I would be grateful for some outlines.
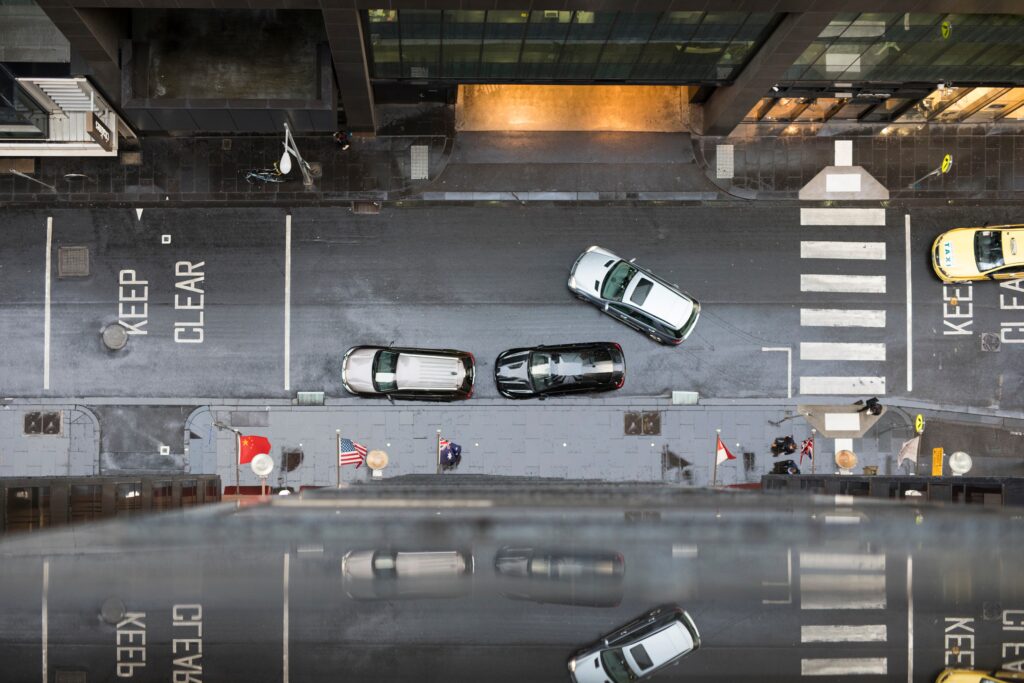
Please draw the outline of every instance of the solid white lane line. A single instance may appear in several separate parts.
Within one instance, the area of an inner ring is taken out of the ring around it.
[[[858,675],[885,675],[887,671],[887,659],[883,657],[867,657],[863,658],[806,659],[801,659],[801,676],[835,676]]]
[[[885,642],[887,638],[887,628],[885,624],[854,626],[846,625],[801,625],[801,643],[828,642]]]
[[[800,359],[805,360],[867,361],[884,361],[886,357],[886,347],[884,343],[839,343],[817,342],[802,342],[800,346]]]
[[[886,312],[882,310],[858,309],[817,309],[801,308],[801,326],[830,327],[861,327],[884,328],[886,324]]]
[[[283,556],[283,620],[282,624],[283,642],[282,656],[283,656],[282,667],[282,679],[283,683],[289,683],[289,597],[290,565],[290,555],[286,552]]]
[[[41,663],[42,675],[42,683],[49,683],[48,672],[48,603],[49,581],[49,559],[44,559],[43,563],[42,586],[41,617],[41,639],[42,659]]]
[[[53,222],[52,217],[47,217],[47,224],[45,264],[44,305],[44,343],[43,388],[47,391],[50,387],[50,358],[51,336],[51,261]]]
[[[886,577],[884,573],[855,573],[845,574],[823,573],[800,573],[800,592],[863,592],[876,591],[884,596]]]
[[[907,383],[906,387],[908,392],[912,391],[913,369],[912,315],[912,291],[911,268],[911,250],[910,215],[905,213],[905,269],[906,303],[907,367]]]
[[[801,226],[882,226],[886,225],[885,209],[879,208],[801,208]]]
[[[908,643],[908,683],[913,683],[913,663],[914,659],[913,652],[914,640],[913,617],[912,567],[912,556],[907,555],[907,602],[908,606],[907,615]]]
[[[805,241],[801,241],[801,258],[810,259],[878,260],[886,260],[886,244],[882,242]]]
[[[291,316],[290,307],[291,283],[291,215],[286,215],[285,242],[285,294],[284,311],[285,315],[284,346],[284,387],[286,391],[290,390],[290,320]]]
[[[863,376],[828,377],[818,376],[800,376],[800,394],[809,395],[835,395],[858,394],[885,395],[885,377]]]
[[[823,594],[800,595],[800,609],[805,610],[855,610],[886,609],[886,596],[850,594],[839,595]]]
[[[802,552],[799,556],[799,563],[800,569],[838,569],[868,571],[885,571],[885,554],[875,554]]]
[[[884,294],[886,290],[886,275],[848,275],[826,274],[801,274],[801,292],[838,292],[861,293],[879,293]]]

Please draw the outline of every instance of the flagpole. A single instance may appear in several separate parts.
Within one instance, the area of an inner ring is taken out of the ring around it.
[[[340,472],[340,429],[336,429],[336,470],[337,488],[340,488],[341,481]]]
[[[441,475],[441,448],[440,444],[441,438],[441,431],[439,428],[436,432],[436,473]]]
[[[236,455],[235,459],[236,479],[236,497],[240,497],[240,459],[241,437],[240,431],[235,430],[236,442]]]
[[[718,454],[717,449],[720,438],[721,429],[716,429],[716,439],[714,455],[713,478],[712,483],[712,487],[715,487],[717,484],[717,466]]]
[[[816,460],[815,447],[815,439],[816,429],[812,427],[811,434],[811,474],[813,475],[815,472],[815,464]]]

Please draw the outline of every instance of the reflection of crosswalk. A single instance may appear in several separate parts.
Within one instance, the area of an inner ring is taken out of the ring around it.
[[[801,611],[808,611],[808,620],[815,623],[801,624],[801,644],[833,644],[829,652],[836,652],[836,643],[885,643],[888,635],[886,624],[871,623],[884,614],[886,607],[885,555],[875,554],[801,552],[799,558],[799,603]],[[887,658],[875,656],[836,656],[832,657],[807,657],[801,659],[801,676],[886,675],[888,670]],[[823,610],[844,610],[843,624],[817,623],[826,621]]]
[[[801,274],[801,292],[822,294],[849,293],[862,295],[866,303],[886,293],[887,279],[885,275],[861,274],[836,274],[834,261],[884,261],[886,257],[886,243],[881,241],[801,241],[801,258],[806,260],[805,269],[813,271]],[[866,308],[801,308],[801,326],[821,328],[885,328],[886,322],[885,310]],[[878,374],[851,375],[801,375],[799,393],[824,395],[845,394],[885,394],[885,377]],[[800,360],[805,361],[852,362],[884,362],[886,358],[885,344],[850,341],[841,343],[803,342],[800,346]],[[858,226],[859,235],[872,227],[885,226],[885,210],[860,208],[802,208],[801,224],[805,226]]]

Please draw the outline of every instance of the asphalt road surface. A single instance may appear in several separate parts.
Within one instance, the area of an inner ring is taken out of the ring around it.
[[[567,681],[566,662],[573,652],[657,605],[676,602],[690,613],[702,635],[702,648],[654,679],[665,681],[931,681],[945,665],[1024,668],[1024,580],[1021,573],[1020,519],[1004,510],[948,508],[803,497],[799,499],[661,490],[553,489],[528,495],[479,490],[449,500],[397,489],[398,507],[348,492],[337,499],[275,501],[274,507],[209,509],[9,538],[0,544],[0,651],[7,680],[38,681],[41,672],[81,671],[92,680],[401,681]],[[510,599],[493,568],[493,555],[503,546],[555,548],[564,553],[619,552],[626,562],[621,602],[613,608]],[[340,559],[349,550],[461,550],[475,557],[475,569],[457,595],[411,599],[354,600],[341,579]]]
[[[305,389],[346,397],[340,381],[341,354],[353,344],[387,344],[458,348],[474,352],[478,362],[477,397],[494,398],[493,359],[505,348],[540,344],[606,340],[622,343],[627,363],[626,395],[661,395],[673,390],[699,391],[702,397],[786,398],[791,381],[793,396],[903,396],[953,405],[1021,409],[1024,398],[1024,292],[994,283],[945,288],[932,273],[927,258],[933,237],[948,227],[1020,220],[1014,207],[884,209],[884,225],[810,225],[797,205],[756,205],[703,207],[390,207],[378,216],[355,216],[343,209],[267,209],[147,209],[140,219],[133,210],[8,211],[0,242],[0,330],[5,341],[0,367],[4,396],[284,398]],[[597,243],[676,282],[704,304],[694,335],[678,348],[662,347],[572,297],[566,286],[568,269],[579,252]],[[61,276],[62,247],[89,249],[89,276]],[[128,348],[113,354],[99,342],[103,327],[119,320],[130,328]],[[832,258],[827,243],[857,242],[862,259]],[[46,288],[47,236],[51,216],[50,289]],[[791,349],[792,376],[786,353],[762,349]],[[860,220],[842,215],[838,223]]]

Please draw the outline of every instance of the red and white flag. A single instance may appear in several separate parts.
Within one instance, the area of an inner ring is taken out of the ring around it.
[[[719,436],[716,437],[717,442],[716,447],[716,464],[722,464],[728,460],[737,459],[734,455],[729,452]]]
[[[246,464],[251,462],[256,455],[261,454],[269,454],[271,449],[270,441],[266,437],[254,435],[241,435],[239,438],[239,464]]]
[[[802,463],[803,458],[805,455],[809,457],[809,459],[813,460],[814,454],[814,442],[813,437],[803,441],[801,450],[800,459],[800,463]]]

